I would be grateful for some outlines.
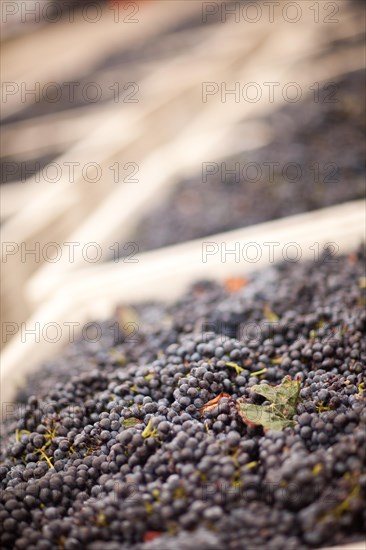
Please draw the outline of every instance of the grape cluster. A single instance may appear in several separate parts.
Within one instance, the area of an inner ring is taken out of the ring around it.
[[[18,414],[4,418],[0,476],[1,488],[0,517],[2,547],[29,550],[75,549],[138,550],[188,550],[194,545],[203,550],[226,548],[230,550],[302,550],[363,539],[366,520],[365,430],[366,420],[365,392],[366,339],[364,254],[362,250],[333,262],[326,257],[317,262],[282,265],[256,274],[236,292],[226,285],[200,281],[174,305],[147,304],[134,307],[140,328],[133,341],[121,330],[120,334],[106,330],[98,343],[79,341],[70,346],[60,358],[43,367],[20,392],[17,404]],[[286,375],[301,382],[301,389],[293,426],[280,431],[264,431],[260,425],[246,426],[238,413],[236,402],[244,397],[249,403],[266,404],[263,397],[250,390],[255,384],[279,384]]]

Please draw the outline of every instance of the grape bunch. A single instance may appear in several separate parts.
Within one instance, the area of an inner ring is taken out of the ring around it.
[[[199,281],[178,301],[170,306],[154,303],[119,308],[117,318],[133,314],[139,329],[132,337],[123,330],[111,331],[107,322],[97,344],[82,339],[69,346],[62,355],[42,367],[20,392],[11,413],[3,418],[0,472],[1,493],[0,504],[1,544],[4,549],[50,550],[54,549],[127,550],[190,550],[194,545],[201,550],[263,550],[306,550],[361,540],[365,537],[366,511],[366,407],[365,399],[366,331],[364,253],[362,249],[331,262],[328,255],[316,262],[288,263],[259,272],[236,285]],[[243,402],[262,411],[272,405],[260,388],[269,385],[277,391],[283,380],[297,381],[299,392],[290,424],[275,430],[258,421],[245,422],[237,405]]]

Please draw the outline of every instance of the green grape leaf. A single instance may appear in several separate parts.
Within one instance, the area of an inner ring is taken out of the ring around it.
[[[285,427],[293,427],[294,423],[292,420],[286,418],[279,414],[270,406],[262,406],[245,403],[239,400],[238,405],[238,410],[241,417],[246,424],[251,427],[261,425],[266,430],[282,431]]]
[[[287,416],[292,416],[295,414],[300,390],[300,383],[291,379],[290,377],[285,377],[282,381],[280,385],[274,386],[266,384],[260,385],[255,385],[251,387],[251,392],[261,395],[274,404]]]
[[[274,386],[265,384],[252,386],[250,392],[259,394],[271,403],[268,405],[257,405],[246,402],[245,398],[242,398],[237,401],[237,409],[243,421],[250,427],[261,425],[266,430],[273,430],[280,431],[287,427],[295,426],[292,418],[296,412],[296,408],[299,397],[300,387],[300,382],[292,380],[290,377],[285,377],[282,381],[280,385]]]

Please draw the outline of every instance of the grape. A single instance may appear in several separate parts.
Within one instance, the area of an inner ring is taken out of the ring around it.
[[[135,550],[209,548],[291,550],[351,543],[364,537],[366,413],[364,393],[366,357],[364,295],[358,281],[362,275],[364,254],[360,250],[351,264],[345,256],[335,265],[329,262],[285,264],[255,275],[244,288],[233,294],[219,284],[199,282],[173,306],[147,304],[134,306],[141,321],[139,344],[126,341],[116,343],[107,329],[96,352],[86,341],[75,342],[62,355],[33,375],[20,396],[25,399],[19,417],[6,419],[0,469],[2,548],[97,548]],[[300,380],[300,396],[291,426],[280,431],[264,430],[261,425],[246,426],[239,415],[235,403],[240,397],[260,407],[269,402],[250,389],[259,383],[277,386],[286,375]],[[237,328],[255,322],[264,327],[255,342],[239,337]],[[280,318],[268,334],[268,308]],[[212,331],[201,333],[202,318]],[[170,323],[156,321],[157,311],[162,319],[171,318]],[[115,359],[124,356],[123,365]],[[214,406],[209,403],[221,396]]]

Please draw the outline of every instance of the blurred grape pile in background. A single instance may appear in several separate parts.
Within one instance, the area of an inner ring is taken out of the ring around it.
[[[214,163],[206,163],[200,172],[193,177],[179,182],[164,202],[145,214],[131,240],[139,243],[140,251],[172,244],[340,203],[365,196],[365,110],[364,93],[365,71],[361,70],[342,75],[324,95],[334,92],[339,93],[339,99],[325,103],[314,103],[312,92],[299,105],[283,107],[265,119],[270,129],[270,143],[260,148],[232,156]]]

